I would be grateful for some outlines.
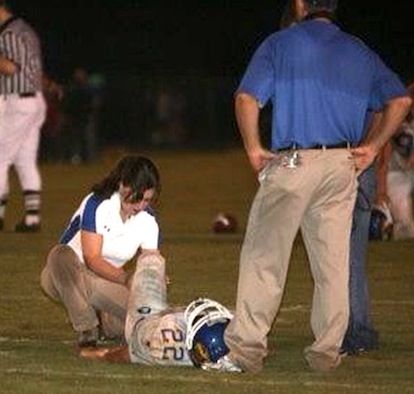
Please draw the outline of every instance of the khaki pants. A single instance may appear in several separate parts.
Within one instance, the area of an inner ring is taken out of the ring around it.
[[[355,166],[349,151],[345,149],[331,150],[300,150],[301,165],[294,169],[280,167],[275,159],[262,173],[263,178],[252,206],[240,258],[238,290],[235,316],[225,333],[225,339],[230,351],[229,357],[246,370],[254,372],[261,371],[267,352],[267,336],[281,304],[293,242],[300,228],[309,259],[314,285],[311,319],[314,342],[305,351],[305,356],[320,355],[331,362],[333,368],[339,364],[339,349],[347,327],[349,312],[348,288],[349,272],[349,251],[352,216],[357,186]]]
[[[96,275],[80,262],[74,251],[68,245],[57,245],[49,253],[46,265],[41,274],[41,285],[46,294],[55,300],[63,303],[66,308],[70,321],[75,331],[79,332],[97,327],[99,322],[97,311],[104,314],[105,334],[112,336],[123,336],[129,293],[127,287],[111,282]]]

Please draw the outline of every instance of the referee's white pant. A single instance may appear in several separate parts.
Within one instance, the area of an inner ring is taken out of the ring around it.
[[[8,173],[10,166],[14,166],[17,172],[20,182],[22,190],[26,190],[41,191],[41,178],[37,163],[37,158],[40,136],[40,130],[45,120],[46,114],[46,104],[42,93],[38,92],[32,97],[21,97],[17,94],[5,95],[0,95],[0,198],[7,196],[9,192]]]

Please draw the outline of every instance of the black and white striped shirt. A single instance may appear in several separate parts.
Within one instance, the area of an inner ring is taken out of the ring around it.
[[[12,75],[0,74],[0,95],[15,94],[32,93],[37,92],[42,90],[42,57],[40,41],[35,31],[22,19],[18,17],[12,17],[0,27],[0,54],[4,57],[14,62],[18,67],[18,72]]]

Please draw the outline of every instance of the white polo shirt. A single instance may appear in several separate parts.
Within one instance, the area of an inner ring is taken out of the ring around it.
[[[91,193],[84,198],[79,207],[72,217],[60,240],[60,244],[66,244],[72,248],[78,256],[81,262],[84,263],[81,243],[80,230],[85,230],[90,232],[94,232],[103,236],[102,257],[111,264],[116,267],[121,267],[134,256],[138,248],[147,249],[158,249],[159,239],[159,226],[154,216],[150,213],[146,211],[142,211],[123,222],[120,214],[121,202],[119,193],[115,192],[109,199],[101,200]]]

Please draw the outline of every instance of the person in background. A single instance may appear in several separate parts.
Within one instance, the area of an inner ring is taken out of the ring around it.
[[[92,119],[94,99],[92,89],[89,83],[89,76],[87,70],[83,67],[79,66],[74,68],[71,78],[64,90],[61,106],[62,114],[63,118],[62,123],[62,136],[65,142],[65,158],[73,164],[77,164],[90,161],[93,155],[91,151],[91,141],[92,137],[88,134],[92,131],[90,127]]]
[[[378,349],[379,345],[379,335],[372,322],[367,272],[366,268],[369,240],[369,232],[371,213],[375,203],[377,194],[377,161],[380,160],[381,152],[375,161],[358,176],[358,186],[356,200],[353,212],[350,243],[349,268],[349,318],[347,330],[340,349],[341,355],[357,355],[369,351]],[[381,115],[380,112],[372,115],[372,122],[378,122]],[[371,125],[371,130],[376,128]]]
[[[389,207],[393,222],[392,238],[396,240],[405,239],[414,239],[413,197],[414,183],[414,124],[412,111],[408,116],[391,141],[390,146],[390,153],[387,168],[386,180],[387,182],[387,192],[389,200]]]
[[[61,125],[62,121],[61,110],[61,104],[63,96],[63,87],[57,82],[47,75],[44,75],[43,80],[43,89],[44,95],[47,105],[47,109],[46,118],[41,129],[40,161],[49,162],[60,161],[62,158],[62,146]]]
[[[22,191],[25,211],[24,215],[20,222],[15,225],[15,232],[38,232],[41,228],[41,197],[42,185],[41,174],[37,165],[40,135],[40,131],[46,116],[46,105],[42,90],[42,56],[40,39],[34,29],[23,19],[14,15],[8,4],[7,0],[0,0],[0,168],[0,231],[3,230],[6,208],[9,196],[9,168],[14,167],[18,175]]]
[[[377,185],[377,192],[376,199],[371,217],[370,226],[370,240],[410,239],[414,238],[414,220],[412,210],[412,194],[414,187],[414,134],[413,107],[393,137],[384,147],[381,151],[377,161],[376,171],[378,180]],[[407,88],[412,98],[414,95],[414,84],[410,84]]]
[[[93,186],[71,218],[57,245],[50,250],[46,264],[41,273],[41,286],[45,293],[53,299],[62,302],[66,309],[73,328],[79,335],[78,343],[80,347],[95,346],[101,334],[122,340],[129,294],[128,272],[124,268],[125,264],[134,259],[142,253],[157,252],[159,248],[159,227],[151,207],[160,192],[160,176],[155,164],[148,158],[137,155],[125,155],[103,179]]]
[[[253,169],[257,173],[260,184],[251,208],[241,253],[235,315],[225,330],[225,341],[230,351],[218,360],[212,368],[222,371],[239,371],[260,372],[268,352],[267,337],[281,304],[293,242],[300,228],[307,251],[314,283],[311,323],[314,340],[304,351],[305,360],[310,368],[317,371],[329,371],[338,367],[341,361],[340,348],[347,328],[349,315],[349,254],[352,218],[357,190],[357,176],[371,165],[378,153],[400,125],[409,110],[411,99],[397,75],[388,68],[379,57],[360,40],[342,31],[334,22],[337,0],[296,0],[295,7],[298,22],[292,26],[270,35],[257,49],[247,68],[235,96],[236,118],[248,158]],[[266,149],[261,143],[259,125],[260,111],[269,100],[273,103],[271,150]],[[383,112],[378,122],[373,122],[366,139],[366,119],[371,112]]]

